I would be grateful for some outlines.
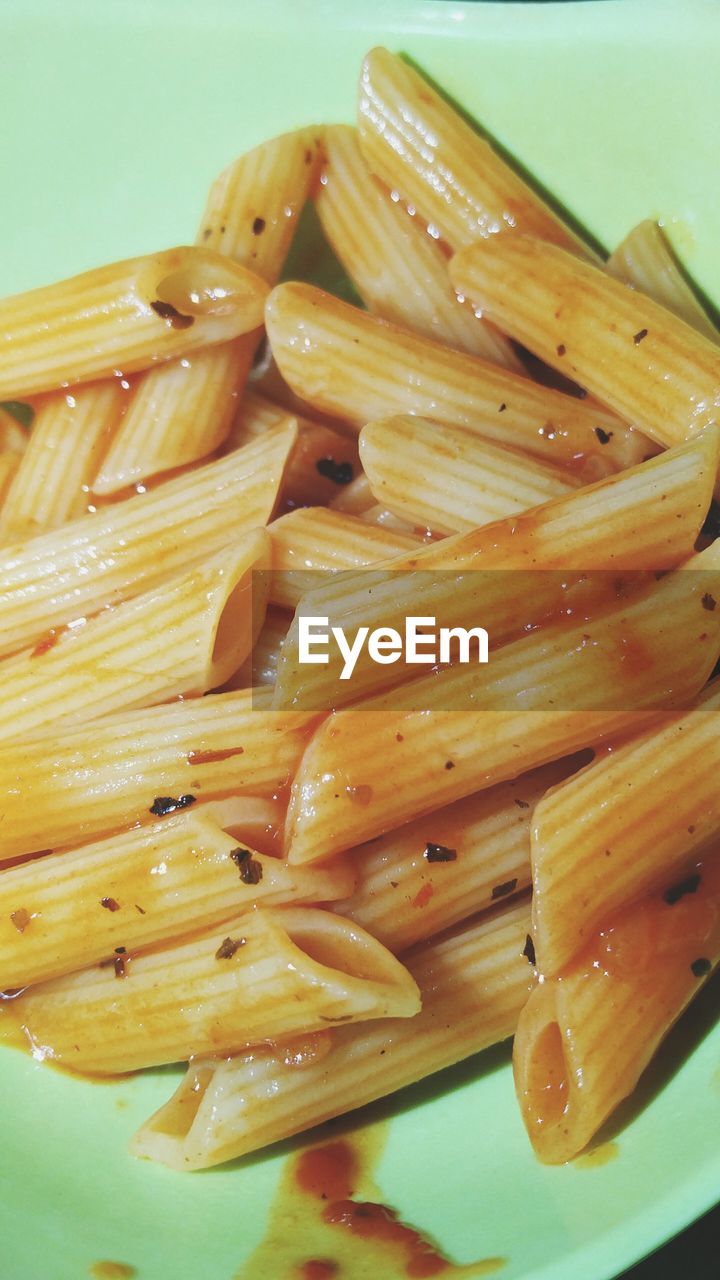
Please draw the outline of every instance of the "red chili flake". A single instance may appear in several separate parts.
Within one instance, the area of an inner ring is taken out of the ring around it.
[[[701,601],[703,608],[709,611],[714,611],[717,603],[714,597],[709,593],[705,593],[703,596]]]
[[[556,348],[556,352],[559,357],[565,356],[566,352],[566,348],[565,344],[559,344]]]
[[[112,912],[115,912],[120,909],[120,904],[113,898],[109,897],[105,897],[100,900],[100,905],[104,908]]]
[[[635,345],[637,345],[644,340],[648,333],[648,328],[643,328],[636,333],[633,337],[633,341]]]
[[[299,1274],[299,1280],[332,1280],[340,1273],[339,1264],[330,1259],[322,1258],[307,1259],[300,1265]]]
[[[12,923],[18,932],[22,934],[28,926],[31,920],[30,914],[25,908],[21,908],[11,913],[10,918]]]
[[[229,856],[238,868],[242,882],[247,885],[256,885],[262,880],[263,872],[262,864],[253,856],[250,850],[239,847],[230,852]]]
[[[351,463],[346,461],[339,463],[331,457],[325,457],[316,460],[316,468],[319,474],[329,479],[337,485],[342,486],[346,485],[352,482],[353,478],[353,468]]]
[[[261,234],[264,230],[266,225],[265,219],[261,217],[256,217],[253,222],[252,227],[253,234],[257,236]]]
[[[219,960],[230,959],[235,955],[238,950],[246,944],[246,938],[233,939],[227,936],[218,949],[215,954],[215,958]]]
[[[452,770],[455,766],[455,762],[451,760],[447,760],[445,764],[445,769],[448,770]]]
[[[518,881],[516,877],[510,880],[494,886],[491,892],[491,897],[493,901],[509,895],[516,889]]]
[[[415,896],[411,905],[418,908],[423,908],[427,905],[434,893],[434,887],[429,883],[425,883]]]
[[[176,330],[183,330],[191,327],[194,323],[195,317],[181,314],[173,305],[156,299],[149,304],[157,315],[168,323],[170,327]]]
[[[187,753],[187,763],[191,765],[199,765],[220,762],[233,757],[244,753],[244,747],[240,746],[223,749],[199,751],[192,750]]]
[[[160,796],[155,798],[153,803],[148,811],[156,816],[165,816],[170,813],[186,808],[196,802],[196,796],[189,794],[183,794],[177,798],[166,796]]]
[[[693,873],[667,890],[663,895],[664,900],[668,905],[672,906],[687,895],[694,894],[701,884],[701,876],[697,873]]]
[[[397,732],[395,736],[398,743],[400,743],[404,741],[404,736],[401,732]]]
[[[530,934],[526,934],[526,941],[522,953],[528,960],[531,966],[536,967],[536,956],[533,939]]]
[[[614,433],[606,431],[600,427],[595,427],[594,432],[597,438],[602,445],[608,444]]]
[[[705,957],[700,957],[692,962],[690,967],[695,977],[704,977],[710,972],[712,965],[711,960]]]
[[[428,842],[425,847],[424,854],[425,859],[430,863],[455,861],[457,857],[457,851],[439,844]]]

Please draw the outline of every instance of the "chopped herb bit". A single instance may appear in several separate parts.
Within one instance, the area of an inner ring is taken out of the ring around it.
[[[241,947],[247,943],[245,938],[234,939],[226,937],[214,955],[217,960],[231,959]]]
[[[703,608],[709,611],[713,611],[716,607],[716,599],[709,593],[705,593],[703,596],[701,601]]]
[[[633,341],[635,345],[637,345],[644,340],[648,333],[648,328],[643,328],[636,333],[633,337]]]
[[[504,897],[512,893],[516,889],[518,881],[516,877],[510,880],[494,886],[491,893],[492,900],[496,900]]]
[[[706,976],[710,971],[712,967],[711,961],[705,957],[700,957],[692,962],[690,967],[694,976],[699,977]]]
[[[100,900],[100,905],[104,908],[112,912],[114,912],[120,909],[120,904],[113,898],[109,897],[105,897]]]
[[[256,885],[262,880],[263,872],[262,864],[253,856],[250,850],[239,847],[231,851],[229,855],[238,868],[242,882],[247,885]]]
[[[147,913],[145,911],[139,904],[135,904],[135,908],[138,912],[139,914],[144,915]]]
[[[528,809],[530,806],[529,802],[525,801],[520,798],[515,798],[514,802],[517,807],[521,809]]]
[[[253,222],[252,229],[254,235],[260,235],[264,231],[266,224],[265,220],[261,217],[256,217]]]
[[[22,934],[30,923],[31,917],[28,911],[23,907],[11,913],[10,918],[12,923],[18,932]]]
[[[504,402],[502,402],[499,407],[498,412],[501,413],[507,410],[507,404]]]
[[[203,240],[206,241],[209,239],[212,233],[212,228],[208,227],[203,230]]]
[[[439,844],[427,842],[424,852],[424,856],[429,863],[455,861],[457,857],[457,851]]]
[[[448,760],[445,764],[445,769],[448,770],[454,769],[455,765],[454,761],[450,760]]]
[[[608,444],[611,438],[612,438],[613,432],[609,432],[600,427],[596,427],[594,431],[599,442],[603,445]]]
[[[350,462],[344,462],[338,463],[331,457],[317,459],[316,464],[316,468],[319,474],[329,479],[334,483],[340,486],[346,485],[352,482],[353,478],[353,468]]]
[[[156,299],[149,304],[159,317],[167,321],[172,329],[181,330],[191,327],[194,323],[194,317],[181,314],[173,305]]]
[[[556,352],[559,357],[565,356],[566,352],[566,346],[563,344],[559,344],[556,348]]]
[[[536,957],[533,939],[530,934],[526,934],[526,941],[522,953],[528,960],[531,966],[536,967]]]
[[[156,816],[164,816],[177,810],[185,808],[195,803],[196,797],[190,794],[184,794],[177,798],[166,796],[156,797],[148,812]]]
[[[696,892],[701,882],[701,876],[697,873],[693,873],[667,890],[663,896],[664,900],[667,904],[672,906],[685,896]]]

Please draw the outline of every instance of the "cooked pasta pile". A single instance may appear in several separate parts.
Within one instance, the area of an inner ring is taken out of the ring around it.
[[[75,1072],[106,1076],[187,1060],[187,1074],[169,1102],[132,1138],[131,1151],[183,1170],[234,1158],[366,1103],[513,1035],[515,1079],[522,1115],[538,1157],[556,1163],[578,1154],[635,1084],[654,1051],[720,959],[720,816],[715,667],[720,655],[720,545],[706,532],[719,463],[720,351],[715,330],[654,223],[641,223],[605,263],[402,59],[376,48],[362,66],[357,126],[306,127],[263,144],[231,165],[212,186],[194,245],[126,261],[0,303],[0,453],[0,991],[0,1034]],[[488,666],[449,663],[421,674],[360,654],[351,682],[342,683],[339,653],[322,666],[303,663],[298,619],[318,615],[343,628],[402,626],[409,615],[438,616],[458,627],[482,620],[494,642]],[[306,203],[364,305],[351,305],[300,279],[278,283]],[[563,608],[567,587],[597,573],[616,584],[578,610]],[[17,425],[18,402],[33,410],[31,433]]]

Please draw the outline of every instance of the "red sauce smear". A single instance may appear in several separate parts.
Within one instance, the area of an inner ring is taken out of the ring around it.
[[[31,651],[31,657],[41,656],[53,649],[58,642],[60,638],[68,629],[65,625],[58,628],[50,628],[48,632],[40,639]]]
[[[347,1199],[328,1204],[323,1214],[324,1221],[339,1226],[364,1239],[371,1239],[402,1248],[407,1256],[405,1270],[408,1277],[419,1278],[436,1276],[449,1269],[450,1263],[419,1232],[399,1221],[395,1211],[385,1205],[368,1202],[356,1202]]]
[[[412,907],[422,908],[426,906],[434,894],[434,889],[433,885],[429,883],[425,883],[415,896],[412,902]]]
[[[298,1159],[295,1174],[296,1182],[301,1190],[319,1199],[332,1200],[347,1200],[353,1195],[358,1173],[358,1163],[355,1151],[348,1142],[338,1141],[303,1152]]]
[[[300,1265],[298,1273],[299,1280],[330,1280],[339,1275],[339,1267],[337,1263],[328,1259],[310,1259]]]

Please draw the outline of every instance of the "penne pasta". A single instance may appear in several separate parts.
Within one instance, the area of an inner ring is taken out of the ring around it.
[[[407,964],[422,993],[422,1011],[411,1019],[340,1027],[296,1051],[293,1045],[258,1050],[226,1061],[194,1062],[171,1100],[143,1125],[131,1142],[130,1152],[180,1169],[201,1169],[232,1159],[345,1113],[428,1076],[512,1035],[533,974],[523,953],[529,919],[529,908],[525,902],[481,921],[408,957]]]
[[[331,509],[351,515],[361,515],[374,505],[374,500],[366,474],[361,473],[344,489],[334,496],[329,505]]]
[[[695,328],[706,337],[717,343],[718,331],[709,318],[697,294],[688,282],[661,227],[650,219],[636,225],[605,262],[605,270],[616,279],[632,286],[660,304]]]
[[[233,674],[226,687],[239,689],[255,687],[273,686],[276,680],[278,663],[291,618],[287,612],[276,608],[269,608],[266,614],[263,626],[250,654],[243,665]]]
[[[86,842],[111,832],[153,821],[152,806],[158,798],[191,794],[199,801],[230,795],[267,797],[283,791],[299,762],[313,719],[303,714],[261,710],[259,690],[245,690],[105,716],[90,726],[55,729],[50,740],[44,737],[0,747],[0,780],[5,818],[0,827],[0,861],[42,850]]]
[[[675,875],[682,888],[684,866],[720,834],[720,808],[714,783],[719,764],[718,729],[719,690],[716,683],[708,687],[696,706],[622,745],[574,778],[553,789],[539,804],[533,819],[534,937],[539,966],[546,975],[557,973],[580,951],[602,922],[625,905],[665,884]]]
[[[48,632],[143,591],[156,590],[173,575],[218,552],[232,540],[267,522],[272,514],[287,460],[296,438],[295,424],[289,421],[227,458],[215,461],[198,470],[174,478],[151,493],[139,495],[85,517],[65,528],[60,536],[54,532],[5,548],[0,559],[0,655],[48,638]]]
[[[579,471],[586,460],[614,471],[635,464],[653,451],[646,439],[602,408],[542,386],[487,361],[448,348],[412,332],[373,317],[307,284],[287,283],[273,289],[266,307],[266,327],[275,359],[288,385],[315,409],[347,420],[358,429],[372,419],[410,413],[475,433],[497,444],[518,448],[553,464],[571,464]]]
[[[329,912],[311,908],[291,907],[260,909],[227,919],[223,924],[162,949],[133,956],[126,947],[112,953],[111,963],[35,986],[14,1003],[13,1012],[37,1057],[48,1058],[72,1069],[101,1075],[116,1074],[181,1060],[197,1054],[227,1053],[268,1038],[322,1030],[327,1025],[378,1018],[409,1018],[419,1010],[418,986],[403,965],[362,929]]]
[[[222,684],[245,659],[262,624],[265,608],[264,575],[255,571],[269,567],[269,541],[264,531],[258,530],[239,539],[236,549],[220,552],[200,566],[165,582],[162,586],[49,635],[47,639],[0,664],[0,740],[18,739],[58,722],[71,724],[85,718],[91,720],[123,708],[136,708],[180,696],[195,696]]]
[[[97,494],[111,494],[147,477],[194,461],[213,452],[228,435],[238,400],[242,394],[259,336],[254,332],[147,373],[137,384],[128,413],[92,485]],[[310,129],[279,136],[241,157],[218,177],[210,191],[196,242],[249,269],[272,284],[279,274],[316,170],[318,155],[317,138]]]
[[[370,168],[392,188],[399,188],[401,194],[453,249],[515,228],[581,252],[588,252],[573,233],[494,148],[465,121],[412,66],[387,50],[375,47],[365,58],[361,73],[358,102],[360,147]]]
[[[0,301],[0,328],[5,335],[0,362],[0,397],[20,397],[70,384],[135,372],[154,364],[256,329],[262,322],[262,310],[267,287],[257,275],[208,249],[182,247],[105,266],[62,282]]]
[[[717,345],[659,304],[555,246],[521,237],[504,237],[491,246],[478,244],[467,249],[450,264],[451,279],[497,323],[547,362],[574,379],[661,445],[669,446],[681,442],[716,420],[720,395],[720,351]]]
[[[325,235],[370,313],[471,354],[482,356],[516,372],[523,372],[523,367],[507,339],[477,318],[471,309],[458,299],[447,278],[447,259],[442,249],[370,173],[358,148],[356,130],[342,125],[324,129],[322,177],[313,200]]]
[[[551,501],[530,512],[393,557],[376,570],[324,579],[292,578],[283,571],[273,573],[271,592],[287,606],[298,605],[298,615],[290,628],[279,667],[275,698],[276,706],[334,707],[403,681],[413,671],[400,665],[383,667],[369,661],[365,650],[358,659],[351,680],[341,684],[342,657],[331,649],[327,665],[308,666],[299,663],[299,615],[328,617],[330,625],[342,625],[350,635],[360,627],[404,627],[406,615],[430,615],[449,626],[464,625],[476,617],[480,584],[483,591],[483,622],[491,633],[511,629],[517,616],[514,598],[508,595],[509,577],[494,570],[561,570],[563,575],[575,571],[657,569],[671,568],[690,556],[711,501],[713,480],[718,466],[718,433],[709,429],[701,437],[625,473]],[[515,581],[522,585],[526,618],[558,609],[563,604],[563,579],[554,573],[524,574]],[[291,563],[281,550],[276,557],[276,537],[291,540],[296,514],[272,525],[275,570]],[[302,552],[312,567],[332,567],[312,559],[312,548]]]
[[[695,558],[696,573],[679,572],[665,577],[650,590],[598,617],[548,626],[498,650],[488,666],[452,666],[327,717],[314,732],[294,779],[286,829],[289,861],[300,863],[347,849],[451,801],[639,725],[652,707],[683,706],[701,690],[720,654],[720,622],[713,623],[701,600],[711,581],[718,581],[718,544]]]
[[[528,888],[531,882],[529,854],[533,810],[548,788],[562,781],[578,766],[578,757],[561,761],[465,798],[407,824],[349,852],[346,860],[336,859],[331,866],[347,860],[358,879],[352,896],[335,903],[332,909],[359,923],[396,953]]]
[[[632,1091],[662,1040],[702,985],[704,979],[720,959],[720,865],[716,851],[699,866],[700,882],[697,891],[671,904],[658,894],[609,918],[606,928],[589,941],[586,949],[557,977],[545,980],[533,990],[520,1018],[513,1053],[516,1089],[523,1118],[537,1156],[546,1163],[563,1163],[583,1149],[619,1103]]]
[[[58,391],[44,397],[36,403],[35,418],[28,445],[0,511],[0,538],[5,542],[25,539],[46,530],[55,529],[93,509],[89,489],[100,461],[108,447],[117,428],[131,393],[125,380],[112,379],[104,382],[77,387],[72,392]]]
[[[291,512],[274,521],[269,528],[272,545],[272,571],[270,583],[270,599],[276,604],[285,608],[295,608],[305,591],[310,590],[324,580],[318,571],[355,569],[365,567],[420,547],[420,538],[380,525],[369,525],[357,517],[321,508],[309,508]]]
[[[566,473],[517,452],[486,443],[465,432],[446,427],[440,433],[433,424],[414,416],[398,416],[367,424],[360,434],[360,457],[374,495],[395,513],[444,533],[467,531],[542,503],[577,487],[577,481]]]
[[[120,946],[131,952],[208,927],[262,903],[328,902],[353,891],[353,868],[340,866],[300,870],[244,844],[243,800],[225,802],[221,825],[213,816],[211,803],[93,843],[0,872],[0,989],[22,988],[97,964]]]

